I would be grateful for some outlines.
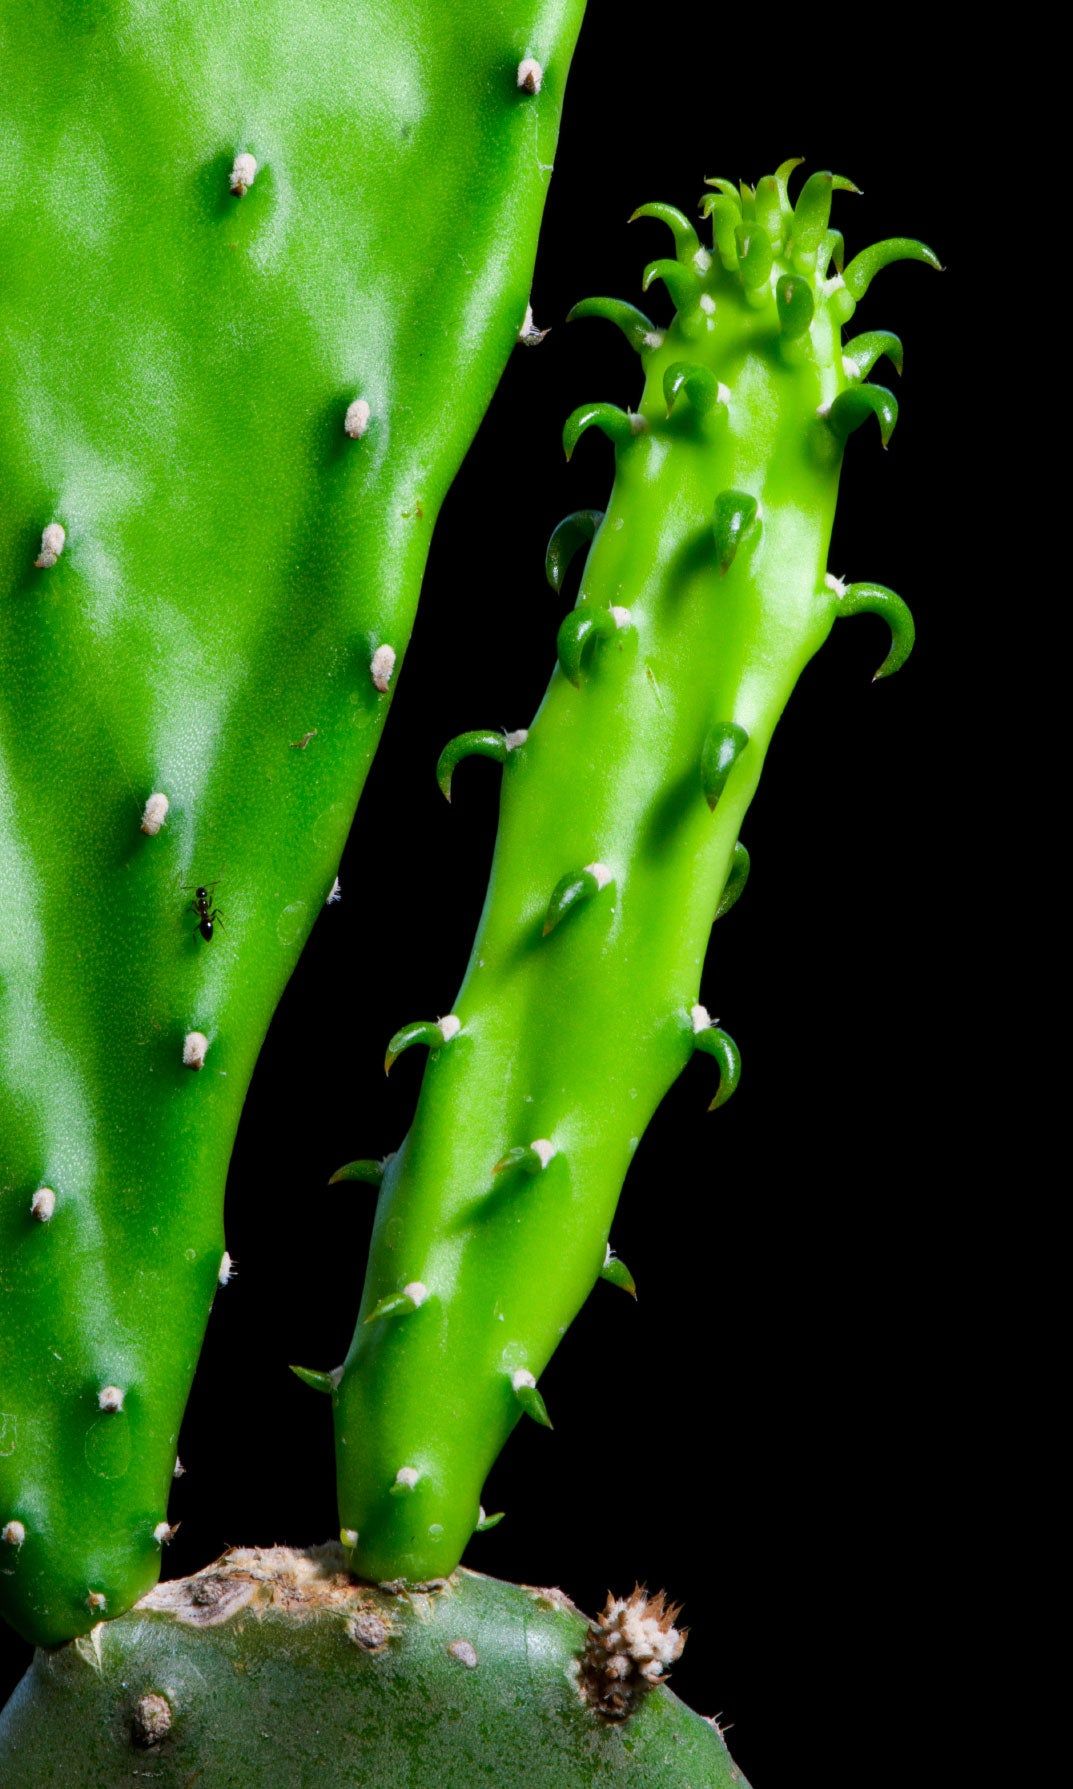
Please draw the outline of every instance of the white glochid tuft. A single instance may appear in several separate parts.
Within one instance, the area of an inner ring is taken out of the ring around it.
[[[169,797],[161,792],[154,792],[148,798],[144,807],[141,822],[141,831],[148,836],[156,836],[164,826],[170,807]]]
[[[824,578],[824,587],[840,599],[845,595],[846,583],[833,574],[827,573]]]
[[[467,1669],[475,1669],[478,1665],[478,1656],[475,1648],[470,1640],[459,1638],[448,1643],[446,1650],[450,1656]]]
[[[87,1596],[86,1601],[87,1605],[91,1610],[98,1611],[104,1611],[107,1607],[107,1598],[105,1594],[98,1591],[91,1591]]]
[[[594,862],[584,866],[585,872],[592,875],[597,884],[597,888],[601,890],[613,880],[613,873],[607,865],[600,862]]]
[[[326,900],[326,905],[338,904],[342,898],[342,890],[340,876],[336,875]]]
[[[402,1289],[404,1294],[409,1297],[415,1306],[419,1307],[428,1298],[428,1290],[426,1285],[418,1280],[406,1284]]]
[[[237,1270],[229,1252],[225,1250],[221,1258],[218,1273],[218,1282],[220,1286],[226,1286],[236,1275]]]
[[[199,1070],[203,1068],[210,1042],[204,1034],[198,1031],[190,1031],[184,1038],[182,1054],[183,1065],[192,1070]]]
[[[258,171],[258,164],[256,158],[248,152],[241,152],[235,156],[229,179],[230,191],[234,196],[243,197],[254,182]]]
[[[66,542],[66,531],[60,523],[52,522],[43,529],[38,556],[34,562],[36,569],[48,569],[54,566],[63,552]]]
[[[518,332],[517,340],[520,345],[530,348],[539,346],[550,332],[548,328],[541,329],[535,324],[531,302],[526,308],[522,324]]]
[[[8,1521],[0,1532],[0,1537],[7,1545],[17,1548],[22,1546],[26,1538],[26,1530],[24,1524],[19,1519],[13,1519]]]
[[[357,1546],[359,1539],[359,1534],[357,1530],[345,1527],[340,1529],[340,1541],[344,1548],[352,1549]]]
[[[380,693],[386,693],[389,688],[396,663],[397,656],[394,648],[386,644],[381,644],[374,649],[370,661],[370,674],[375,689]]]
[[[817,416],[824,419],[829,415],[832,407],[832,400],[828,400],[817,406],[816,413]]]
[[[727,406],[731,399],[731,393],[730,388],[720,381],[717,385],[717,400]]]
[[[861,368],[857,361],[851,356],[844,355],[842,358],[842,365],[845,376],[849,378],[859,379],[861,376]]]
[[[416,1486],[420,1476],[418,1469],[411,1466],[404,1466],[399,1468],[396,1474],[395,1484],[402,1489],[411,1490]]]
[[[176,1528],[165,1520],[157,1524],[153,1531],[153,1537],[158,1545],[163,1546],[172,1540],[176,1532]]]
[[[123,1410],[125,1394],[122,1389],[113,1385],[107,1385],[101,1389],[98,1395],[98,1406],[102,1412],[115,1413]]]
[[[458,1034],[462,1027],[460,1018],[453,1014],[448,1014],[437,1021],[444,1044]]]
[[[513,1390],[517,1392],[523,1389],[535,1388],[536,1380],[534,1376],[528,1369],[518,1368],[512,1373],[511,1380]]]
[[[703,293],[700,297],[699,302],[699,307],[705,315],[710,316],[714,315],[716,311],[716,302],[713,296],[707,293]]]
[[[35,1192],[31,1200],[30,1209],[32,1217],[40,1223],[47,1223],[52,1219],[56,1206],[56,1195],[53,1189],[46,1187],[41,1187]]]
[[[544,71],[542,66],[535,58],[526,57],[519,63],[517,71],[517,87],[529,95],[534,95],[540,92],[542,86]]]
[[[360,439],[367,431],[371,418],[371,406],[365,398],[357,397],[349,404],[344,417],[344,432],[350,439]]]
[[[698,1002],[690,1008],[690,1017],[694,1033],[697,1034],[711,1027],[712,1021],[708,1009],[702,1004]]]
[[[611,605],[610,613],[618,629],[622,629],[631,625],[631,612],[629,608],[619,605]]]
[[[711,269],[712,261],[710,252],[703,248],[698,248],[693,257],[693,266],[697,273],[703,275]]]
[[[525,744],[528,738],[528,729],[523,728],[504,733],[504,743],[507,751],[511,752]]]
[[[550,1161],[557,1153],[555,1146],[549,1139],[538,1138],[531,1143],[530,1148],[540,1161],[541,1169],[546,1169]]]

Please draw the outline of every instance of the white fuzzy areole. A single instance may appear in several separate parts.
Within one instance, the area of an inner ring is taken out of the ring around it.
[[[528,1369],[518,1368],[512,1373],[511,1380],[512,1387],[515,1392],[528,1388],[535,1388],[536,1380],[534,1376]]]
[[[698,1002],[690,1008],[690,1017],[694,1033],[697,1034],[711,1027],[712,1021],[708,1009],[702,1004]]]
[[[258,170],[257,159],[250,152],[241,152],[235,156],[229,178],[230,189],[233,194],[240,197],[244,196],[255,180]]]
[[[530,1148],[540,1161],[541,1169],[546,1169],[550,1161],[557,1153],[555,1146],[549,1139],[538,1138],[531,1143]]]
[[[98,1395],[98,1404],[101,1411],[111,1413],[115,1413],[123,1410],[125,1394],[121,1388],[113,1385],[107,1385],[101,1389]]]
[[[824,587],[833,593],[839,600],[845,595],[846,583],[833,574],[827,573],[824,578]]]
[[[730,404],[731,394],[730,388],[720,381],[717,385],[717,400],[724,404]]]
[[[504,733],[504,743],[507,751],[511,752],[525,744],[528,738],[528,729],[523,728]]]
[[[517,71],[517,87],[531,96],[540,92],[542,86],[544,71],[542,66],[535,58],[526,57],[519,63]]]
[[[0,1537],[7,1545],[18,1548],[26,1541],[26,1530],[24,1524],[19,1519],[12,1519],[7,1522],[0,1533]]]
[[[381,644],[374,649],[370,661],[370,674],[375,689],[380,693],[386,693],[389,688],[395,668],[397,656],[394,648],[386,644]]]
[[[461,1021],[455,1014],[448,1014],[437,1021],[444,1044],[449,1041],[462,1029]]]
[[[218,1283],[222,1286],[226,1286],[235,1276],[237,1271],[229,1252],[225,1250],[221,1258],[218,1273]]]
[[[183,1065],[193,1070],[199,1070],[203,1068],[209,1046],[209,1041],[205,1034],[198,1031],[190,1031],[184,1038],[182,1053]]]
[[[419,1281],[406,1283],[402,1289],[404,1295],[410,1298],[415,1306],[419,1307],[428,1298],[428,1290],[426,1285]]]
[[[66,542],[66,531],[59,522],[51,522],[42,531],[39,553],[34,562],[36,569],[48,569],[54,566],[63,552]]]
[[[593,877],[597,884],[597,888],[601,890],[613,880],[613,872],[607,865],[601,862],[594,862],[584,866],[585,872]]]
[[[716,301],[712,295],[706,293],[701,295],[699,302],[699,307],[706,315],[711,316],[715,314],[716,310]]]
[[[845,355],[842,358],[842,365],[844,374],[850,378],[861,378],[861,368],[857,361],[851,356]]]
[[[352,1549],[357,1546],[359,1539],[359,1534],[357,1530],[345,1527],[340,1529],[340,1539],[341,1543],[345,1548]]]
[[[91,1591],[87,1596],[86,1601],[87,1605],[90,1609],[104,1611],[107,1607],[107,1598],[105,1594],[98,1591]]]
[[[170,807],[169,797],[162,792],[156,791],[149,796],[144,807],[141,822],[141,831],[148,836],[156,836],[164,826]]]
[[[641,339],[643,347],[649,350],[655,350],[661,348],[665,339],[663,331],[653,330],[644,333]]]
[[[711,269],[712,259],[710,252],[701,247],[693,254],[693,265],[698,274],[705,274]]]
[[[360,439],[367,431],[372,415],[370,403],[364,398],[358,397],[349,404],[344,417],[344,432],[350,439]]]
[[[827,297],[844,288],[845,282],[841,274],[837,274],[833,277],[820,282],[820,291],[823,296]]]
[[[31,1200],[30,1209],[32,1217],[40,1223],[47,1223],[52,1219],[56,1206],[56,1192],[52,1189],[45,1186],[36,1190]]]
[[[629,411],[628,418],[631,431],[634,436],[638,436],[648,430],[648,422],[642,413]]]
[[[629,608],[619,605],[611,605],[610,613],[618,629],[622,629],[631,625],[631,612]]]
[[[817,406],[816,415],[821,418],[826,418],[830,413],[832,406],[832,400],[828,400]]]
[[[177,1455],[172,1474],[173,1479],[178,1479],[185,1475],[186,1469],[183,1465],[180,1458]]]
[[[326,899],[326,905],[331,905],[339,903],[342,898],[342,891],[340,878],[337,874]]]
[[[395,1479],[395,1484],[404,1489],[414,1489],[421,1475],[416,1467],[409,1466],[403,1466],[398,1469]]]
[[[172,1540],[176,1531],[174,1527],[166,1521],[162,1521],[155,1526],[153,1533],[153,1537],[157,1544],[162,1546]]]
[[[449,1643],[446,1649],[449,1655],[466,1668],[473,1669],[478,1666],[478,1655],[472,1643],[464,1638],[460,1638]]]

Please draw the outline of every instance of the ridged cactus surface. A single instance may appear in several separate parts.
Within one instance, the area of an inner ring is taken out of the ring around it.
[[[716,180],[702,208],[714,223],[711,248],[671,206],[643,206],[644,228],[670,226],[675,255],[650,263],[643,284],[664,283],[676,310],[666,329],[623,301],[589,300],[574,313],[616,322],[641,355],[645,386],[636,412],[590,403],[570,416],[564,435],[568,455],[591,427],[615,444],[615,487],[606,513],[581,511],[556,529],[548,550],[548,580],[560,590],[575,556],[587,554],[578,601],[558,632],[558,671],[527,735],[462,735],[440,759],[440,782],[459,796],[471,750],[503,762],[501,817],[488,897],[466,978],[449,1014],[402,1027],[387,1055],[417,1044],[431,1049],[414,1125],[394,1158],[350,1170],[381,1181],[371,1260],[354,1341],[333,1391],[342,1536],[361,1575],[423,1578],[450,1571],[479,1525],[485,1474],[519,1419],[553,1422],[537,1383],[552,1352],[601,1275],[630,1291],[630,1270],[610,1252],[612,1217],[632,1155],[658,1101],[695,1052],[705,1055],[714,1105],[733,1093],[741,1068],[734,1042],[710,1016],[701,979],[712,921],[741,891],[748,862],[738,837],[773,731],[800,673],[839,618],[873,610],[889,622],[893,645],[881,671],[894,671],[912,647],[912,621],[900,598],[877,584],[844,583],[830,573],[828,553],[845,438],[866,421],[887,443],[898,412],[893,393],[868,379],[880,354],[900,365],[900,343],[884,332],[842,337],[874,274],[895,258],[937,262],[929,250],[903,239],[874,246],[847,263],[829,220],[832,194],[850,182],[816,172],[789,203],[789,163],[751,189]]]
[[[401,664],[436,511],[525,319],[537,231],[582,1],[268,0],[251,7],[192,0],[31,1],[0,17],[0,1245],[0,1608],[31,1639],[57,1642],[125,1609],[158,1574],[178,1430],[211,1301],[231,1273],[221,1216],[225,1170],[248,1079],[276,1001],[325,900]]]
[[[716,1724],[691,1712],[661,1682],[665,1656],[676,1657],[683,1638],[661,1598],[612,1598],[599,1622],[589,1623],[560,1591],[530,1589],[462,1571],[440,1587],[397,1593],[352,1585],[338,1547],[303,1552],[237,1550],[195,1577],[162,1585],[130,1614],[55,1652],[39,1653],[0,1721],[0,1773],[6,1789],[113,1789],[143,1778],[178,1789],[362,1789],[579,1789],[612,1783],[647,1789],[747,1789]]]

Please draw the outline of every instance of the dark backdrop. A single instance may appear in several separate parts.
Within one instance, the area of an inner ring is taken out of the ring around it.
[[[366,1190],[322,1190],[339,1162],[396,1146],[416,1098],[420,1052],[383,1080],[383,1041],[412,1014],[450,1010],[482,900],[496,818],[497,772],[467,771],[449,809],[432,779],[440,745],[465,726],[525,724],[548,681],[561,605],[542,581],[544,541],[562,513],[606,498],[610,452],[589,440],[567,469],[558,437],[568,410],[589,397],[636,401],[638,366],[614,329],[562,323],[570,304],[595,291],[638,299],[642,264],[668,249],[656,224],[626,225],[634,206],[659,197],[693,211],[706,173],[754,179],[793,152],[855,178],[866,196],[835,201],[850,252],[886,234],[919,234],[949,265],[943,278],[915,265],[883,273],[853,327],[894,327],[907,343],[902,419],[887,455],[870,426],[850,444],[831,562],[839,573],[893,585],[915,608],[920,641],[909,667],[888,685],[870,684],[886,640],[878,621],[840,625],[796,692],[744,831],[754,864],[747,896],[719,928],[704,977],[705,995],[743,1047],[745,1078],[731,1106],[708,1118],[709,1073],[691,1068],[669,1096],[637,1153],[615,1227],[615,1243],[640,1280],[638,1305],[600,1285],[543,1378],[555,1434],[522,1424],[490,1478],[488,1503],[509,1518],[471,1547],[470,1563],[499,1575],[561,1585],[589,1611],[639,1578],[683,1600],[691,1637],[674,1684],[701,1712],[724,1714],[737,1758],[758,1789],[804,1783],[882,1789],[906,1782],[907,1748],[941,1703],[934,1777],[958,1723],[949,1683],[970,1563],[962,1527],[964,1154],[956,1100],[965,1027],[956,990],[971,915],[959,903],[961,757],[955,731],[967,649],[956,508],[967,433],[950,400],[966,307],[966,144],[979,125],[955,55],[917,23],[894,54],[889,28],[754,16],[744,33],[695,3],[626,30],[620,8],[595,0],[576,60],[534,286],[535,318],[553,331],[537,351],[517,353],[438,527],[414,641],[342,870],[344,901],[323,915],[274,1025],[246,1109],[228,1192],[228,1240],[240,1274],[217,1305],[180,1448],[188,1473],[175,1488],[170,1573],[200,1566],[228,1542],[313,1542],[336,1532],[329,1407],[287,1373],[290,1359],[328,1365],[344,1356],[358,1297],[372,1202]],[[8,1638],[12,1676],[28,1654]]]

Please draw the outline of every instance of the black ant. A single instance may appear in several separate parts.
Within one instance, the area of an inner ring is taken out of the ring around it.
[[[222,911],[211,904],[213,892],[217,884],[214,882],[209,885],[196,887],[188,910],[197,916],[198,922],[196,929],[205,941],[211,941],[214,935],[214,925],[223,923]]]

